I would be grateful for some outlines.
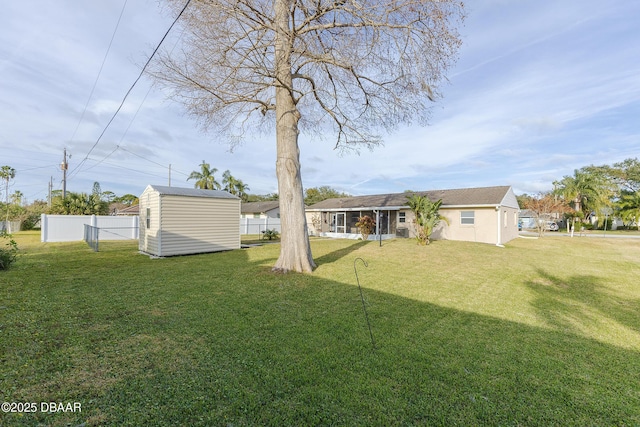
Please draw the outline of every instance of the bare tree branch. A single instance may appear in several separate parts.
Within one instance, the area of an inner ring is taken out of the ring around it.
[[[456,1],[381,0],[364,3],[352,0],[290,0],[288,37],[292,47],[291,59],[293,86],[288,88],[300,112],[302,126],[309,125],[324,134],[323,127],[332,123],[336,126],[336,147],[353,146],[352,140],[376,145],[381,140],[370,131],[394,129],[398,124],[414,122],[425,123],[429,116],[431,102],[440,97],[439,83],[445,81],[444,74],[455,60],[460,41],[456,28],[464,16],[461,3]],[[265,0],[199,0],[187,9],[183,24],[189,36],[184,42],[185,49],[180,56],[165,54],[152,73],[159,81],[175,89],[174,95],[186,92],[196,105],[186,104],[189,112],[199,117],[206,111],[207,122],[215,128],[220,121],[211,117],[216,114],[226,115],[225,109],[244,102],[260,106],[261,115],[253,117],[255,106],[242,111],[262,124],[261,116],[274,108],[274,86],[284,84],[275,77],[274,48],[275,26],[272,2]],[[246,118],[242,121],[249,127],[252,119]],[[372,141],[366,141],[365,135],[371,135]],[[207,99],[204,103],[198,102],[197,98]]]

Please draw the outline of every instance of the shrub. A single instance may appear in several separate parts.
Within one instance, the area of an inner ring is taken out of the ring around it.
[[[16,260],[18,253],[18,247],[16,242],[11,238],[12,236],[3,230],[0,234],[0,238],[3,240],[9,240],[7,243],[0,247],[0,270],[4,270],[8,269],[11,264]]]
[[[279,236],[279,234],[277,230],[273,229],[268,229],[263,232],[263,238],[270,240],[277,239]]]
[[[371,216],[365,215],[366,216],[358,217],[358,221],[355,225],[359,228],[363,240],[367,240],[369,236],[375,228],[375,222]]]

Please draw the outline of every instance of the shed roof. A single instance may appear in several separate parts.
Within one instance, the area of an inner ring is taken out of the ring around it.
[[[242,203],[241,208],[241,213],[265,213],[274,209],[279,208],[279,201],[261,201],[259,202],[250,202]]]
[[[407,206],[408,197],[413,195],[426,196],[433,201],[443,199],[442,207],[465,206],[494,206],[504,204],[505,199],[511,199],[507,196],[512,187],[509,186],[495,186],[491,187],[470,188],[426,191],[348,197],[328,199],[317,203],[309,207],[309,210],[326,210],[345,209],[368,208],[388,208],[393,207],[398,208]]]
[[[239,199],[238,197],[228,192],[220,190],[211,190],[192,188],[185,188],[154,185],[150,185],[146,188],[157,192],[161,195],[173,195],[177,196],[200,197],[212,198],[235,199]]]

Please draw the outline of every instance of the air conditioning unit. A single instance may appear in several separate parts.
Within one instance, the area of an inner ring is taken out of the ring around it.
[[[409,236],[409,232],[408,228],[397,228],[396,233],[396,237],[408,238]]]

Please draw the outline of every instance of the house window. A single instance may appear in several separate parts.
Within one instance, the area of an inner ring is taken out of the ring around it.
[[[146,208],[146,228],[149,229],[150,227],[151,218],[150,217],[150,208]]]
[[[406,221],[406,213],[404,212],[399,212],[398,217],[398,222],[401,223],[405,223]]]
[[[463,225],[474,225],[475,223],[475,212],[473,211],[461,211],[460,216],[460,223]]]
[[[254,219],[259,218],[260,218],[260,213],[254,213],[253,216]]]

